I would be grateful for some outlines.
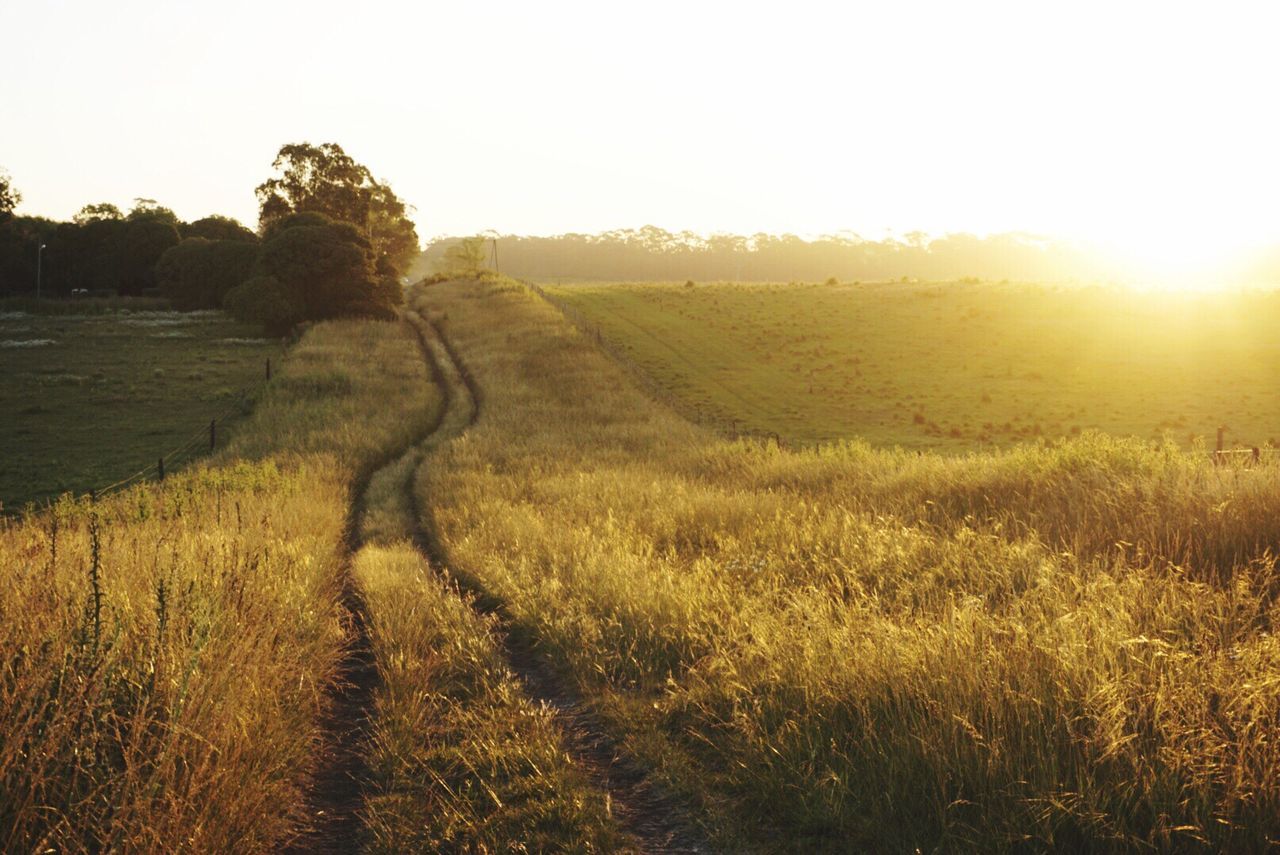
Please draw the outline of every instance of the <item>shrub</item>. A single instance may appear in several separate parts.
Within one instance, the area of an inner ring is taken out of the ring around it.
[[[256,243],[242,240],[210,240],[194,236],[165,251],[157,263],[155,272],[157,283],[164,295],[170,298],[174,307],[180,310],[218,308],[228,292],[249,278],[260,252]]]
[[[269,230],[257,263],[257,274],[275,280],[296,312],[296,320],[320,320],[346,316],[388,317],[402,300],[400,289],[393,280],[376,275],[372,250],[369,242],[357,228],[348,223],[334,221],[320,214],[304,213],[284,218]]]
[[[270,276],[258,276],[247,281],[227,292],[223,303],[224,307],[233,317],[243,322],[261,324],[266,332],[275,335],[283,335],[302,319],[298,307],[287,290],[277,278]]]

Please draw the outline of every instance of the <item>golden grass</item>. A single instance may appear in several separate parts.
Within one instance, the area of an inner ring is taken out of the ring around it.
[[[504,601],[519,626],[610,715],[618,732],[679,790],[701,804],[729,806],[710,818],[722,842],[767,833],[754,819],[769,816],[784,833],[783,848],[906,850],[1031,848],[1262,850],[1280,838],[1279,647],[1274,640],[1276,547],[1280,539],[1280,470],[1222,470],[1171,449],[1093,435],[1056,444],[947,459],[873,450],[858,443],[795,452],[717,438],[656,407],[555,311],[514,283],[431,285],[419,305],[441,319],[486,393],[479,425],[436,455],[419,488],[454,567]]]
[[[411,543],[419,529],[412,487],[420,465],[433,466],[432,452],[466,425],[470,402],[456,394],[451,406],[438,413],[439,430],[374,475],[363,498],[360,527],[365,546],[356,556],[353,567],[369,619],[370,641],[381,679],[376,693],[370,756],[371,787],[363,810],[371,852],[620,851],[625,845],[612,820],[604,793],[595,790],[567,758],[550,711],[531,702],[503,658],[501,629],[493,618],[484,616]],[[424,340],[451,386],[461,383],[436,335],[422,324]],[[437,408],[445,402],[433,386],[430,403]]]
[[[565,755],[549,711],[531,703],[504,662],[492,620],[480,616],[455,589],[448,587],[409,544],[365,547],[357,557],[355,569],[372,621],[372,640],[381,676],[370,762],[373,786],[364,810],[371,852],[391,852],[620,851],[621,839],[611,821],[603,794],[593,790]]]
[[[348,492],[387,452],[414,437],[425,417],[426,375],[412,334],[405,326],[371,322],[339,322],[316,326],[292,352],[254,415],[215,463],[95,503],[63,499],[49,512],[4,525],[0,535],[0,765],[0,851],[264,851],[274,848],[298,828],[301,796],[311,765],[324,691],[348,637],[339,606]]]

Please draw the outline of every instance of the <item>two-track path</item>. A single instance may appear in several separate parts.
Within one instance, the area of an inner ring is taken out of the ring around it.
[[[565,680],[527,645],[516,642],[510,630],[513,622],[506,605],[478,580],[454,571],[415,490],[416,467],[407,467],[401,484],[412,510],[412,539],[431,567],[470,594],[473,607],[497,618],[505,658],[530,699],[546,708],[560,731],[564,751],[607,799],[612,814],[636,851],[650,853],[699,853],[713,851],[684,808],[647,777],[642,768],[624,753]],[[378,681],[363,603],[349,569],[344,573],[344,605],[352,634],[325,721],[321,761],[307,804],[312,827],[289,847],[288,852],[346,853],[358,851],[363,831],[360,817],[367,766],[365,755]],[[431,451],[473,427],[480,417],[484,394],[458,353],[435,324],[410,312],[407,321],[417,334],[422,353],[443,400],[438,416],[413,446],[388,455],[385,465],[392,466],[405,452],[418,454],[419,466],[431,465]],[[359,547],[359,502],[355,502],[348,523],[347,540],[353,554]]]

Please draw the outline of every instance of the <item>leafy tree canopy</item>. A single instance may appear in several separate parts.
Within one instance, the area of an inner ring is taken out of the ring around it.
[[[315,211],[285,217],[269,230],[256,266],[257,277],[247,285],[269,279],[279,284],[284,302],[295,308],[296,320],[315,320],[352,315],[393,316],[393,308],[401,299],[400,289],[378,274],[370,241],[352,223],[338,222]]]
[[[80,225],[92,222],[123,220],[123,214],[117,206],[108,202],[86,204],[73,216],[73,222]]]
[[[139,197],[134,199],[134,205],[126,218],[131,221],[152,221],[166,223],[177,226],[180,221],[174,212],[153,199]]]
[[[156,261],[155,272],[156,284],[172,301],[175,308],[182,310],[217,308],[222,306],[225,295],[250,277],[256,263],[259,251],[256,242],[241,240],[211,240],[193,236],[168,249]]]
[[[418,237],[405,205],[386,184],[376,181],[369,169],[352,158],[336,143],[321,144],[293,143],[281,147],[273,164],[276,174],[255,189],[259,204],[259,229],[265,237],[273,231],[273,226],[291,215],[307,212],[323,214],[333,220],[352,224],[368,239],[376,271],[382,275],[401,277],[418,252]]]
[[[192,222],[181,224],[179,230],[183,238],[202,238],[213,241],[226,240],[257,242],[258,236],[235,219],[218,215],[211,215]]]
[[[13,187],[10,176],[6,172],[0,171],[0,224],[11,218],[13,211],[21,200],[21,194]]]
[[[174,224],[161,219],[142,218],[128,221],[122,235],[117,251],[117,261],[121,282],[118,290],[126,294],[138,294],[156,285],[154,267],[165,251],[179,243],[180,237]]]
[[[292,300],[289,292],[279,280],[271,276],[261,276],[253,278],[230,290],[225,296],[223,304],[225,309],[240,322],[261,324],[266,332],[273,335],[283,335],[301,319],[301,310]]]

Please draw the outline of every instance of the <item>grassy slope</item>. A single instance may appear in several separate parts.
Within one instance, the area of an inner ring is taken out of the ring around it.
[[[97,503],[62,501],[51,514],[4,524],[0,534],[0,851],[266,851],[296,828],[326,685],[346,639],[338,604],[348,490],[382,455],[420,433],[426,421],[427,377],[411,332],[400,324],[345,322],[318,325],[299,344],[232,445],[211,464]]]
[[[48,315],[0,311],[0,357],[5,379],[0,386],[0,435],[5,439],[0,461],[0,505],[13,508],[69,490],[82,492],[110,484],[145,467],[207,427],[210,419],[228,411],[232,417],[222,424],[224,442],[249,406],[236,407],[242,389],[259,390],[264,374],[264,359],[281,355],[280,343],[261,339],[258,330],[234,323],[220,313],[128,312],[105,311],[75,315]],[[47,339],[53,343],[22,348],[4,344]]]
[[[1271,738],[1280,708],[1280,649],[1268,630],[1275,620],[1274,549],[1280,538],[1280,471],[1221,471],[1179,454],[1092,434],[1056,447],[950,458],[879,452],[860,444],[797,452],[716,438],[652,406],[592,344],[521,287],[501,285],[437,286],[426,293],[485,391],[486,409],[467,439],[447,447],[426,474],[426,496],[453,564],[507,602],[521,628],[605,710],[629,745],[706,813],[727,847],[766,833],[754,820],[770,816],[784,829],[778,848],[952,849],[1189,847],[1261,849],[1280,833],[1280,749]]]
[[[864,437],[875,445],[956,450],[1009,445],[1027,439],[1097,429],[1117,435],[1170,436],[1185,447],[1198,435],[1212,443],[1218,424],[1228,425],[1232,443],[1262,445],[1280,438],[1280,399],[1269,393],[1280,381],[1280,344],[1273,332],[1280,320],[1280,296],[1145,296],[1093,289],[1077,291],[994,285],[778,285],[716,284],[695,286],[641,284],[562,286],[549,291],[583,313],[649,373],[700,412],[803,441]]]

